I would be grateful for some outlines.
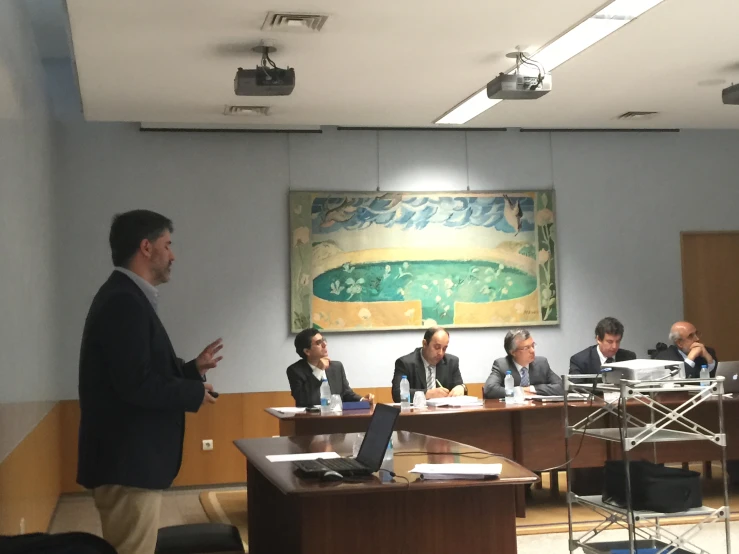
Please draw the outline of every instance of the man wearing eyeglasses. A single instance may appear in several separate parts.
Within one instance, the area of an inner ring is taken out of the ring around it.
[[[535,343],[528,330],[524,329],[517,329],[507,332],[504,341],[504,348],[508,355],[494,361],[491,373],[486,382],[483,389],[483,397],[491,399],[505,397],[504,379],[509,370],[514,378],[514,386],[521,386],[526,396],[536,395],[554,396],[563,395],[562,380],[551,370],[547,358],[535,356]]]
[[[287,368],[287,373],[292,395],[295,400],[296,407],[310,407],[320,404],[320,388],[322,380],[326,377],[332,394],[340,394],[343,402],[348,402],[364,400],[374,403],[374,395],[370,393],[363,397],[353,391],[349,385],[342,362],[330,360],[328,356],[327,341],[317,329],[310,328],[304,330],[297,334],[294,343],[296,351],[301,359]]]
[[[684,321],[673,323],[669,335],[669,340],[672,344],[666,349],[657,353],[656,359],[684,362],[685,378],[699,378],[702,365],[706,365],[711,377],[715,376],[717,359],[715,350],[704,345],[700,340],[699,332],[692,323]]]

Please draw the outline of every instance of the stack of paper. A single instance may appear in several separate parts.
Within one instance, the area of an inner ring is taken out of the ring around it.
[[[473,464],[450,463],[446,464],[417,464],[409,473],[414,473],[421,474],[424,479],[483,479],[491,477],[499,476],[502,470],[502,464]]]
[[[427,401],[427,405],[439,407],[440,406],[456,407],[475,406],[479,406],[483,404],[479,398],[472,396],[459,396],[457,397],[449,397],[429,399]]]
[[[279,407],[275,408],[272,408],[280,412],[285,414],[289,414],[304,413],[307,409],[303,407]]]

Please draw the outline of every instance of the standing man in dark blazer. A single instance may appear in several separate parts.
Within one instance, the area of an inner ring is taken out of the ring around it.
[[[412,403],[416,391],[423,391],[427,399],[451,396],[461,396],[467,393],[459,368],[459,361],[458,357],[446,353],[449,343],[449,333],[441,327],[433,327],[426,330],[422,342],[422,347],[416,349],[411,353],[396,360],[394,375],[392,382],[392,394],[394,402],[400,402],[400,385],[403,375],[407,377],[410,387],[410,399]]]
[[[562,380],[551,370],[547,358],[535,356],[535,343],[528,330],[524,329],[516,329],[508,332],[504,340],[504,348],[508,355],[494,361],[491,373],[484,385],[483,392],[484,398],[505,398],[505,392],[504,381],[507,371],[511,371],[514,381],[514,386],[521,386],[527,396],[535,394],[553,396],[563,395]]]
[[[222,347],[221,339],[212,343],[193,361],[186,363],[177,357],[164,327],[157,314],[158,293],[156,286],[168,281],[174,256],[171,249],[172,222],[162,215],[144,210],[136,210],[114,216],[109,238],[115,269],[94,297],[84,326],[79,365],[80,422],[77,483],[91,490],[101,518],[103,537],[121,554],[154,554],[157,537],[162,491],[171,485],[180,468],[186,411],[197,412],[202,405],[215,403],[211,385],[204,382],[206,373],[222,359],[215,356]]]
[[[624,325],[614,317],[606,317],[598,322],[595,329],[596,344],[581,351],[572,356],[570,360],[570,374],[599,374],[602,364],[626,361],[636,359],[636,353],[619,347],[624,333]]]
[[[699,333],[693,324],[685,321],[673,323],[669,335],[669,340],[672,344],[665,350],[656,353],[656,359],[684,362],[685,378],[698,378],[702,366],[706,365],[711,377],[714,377],[718,360],[714,348],[706,347],[700,340]]]
[[[348,402],[364,400],[374,403],[374,395],[370,393],[363,397],[353,391],[349,385],[342,362],[330,360],[328,356],[327,341],[317,329],[307,328],[297,334],[294,343],[296,352],[302,358],[287,368],[287,373],[292,395],[295,400],[297,407],[309,407],[320,404],[320,386],[323,378],[327,379],[332,394],[340,394],[343,402]]]

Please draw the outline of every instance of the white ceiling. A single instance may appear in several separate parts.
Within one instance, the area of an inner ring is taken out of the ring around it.
[[[98,0],[67,0],[74,52],[85,116],[88,120],[227,125],[262,124],[293,127],[326,125],[385,127],[427,127],[442,114],[480,88],[496,74],[511,67],[504,54],[521,46],[533,52],[598,9],[603,0],[529,0],[525,3],[496,0],[373,0],[295,0],[277,3],[264,0],[133,0],[115,3]],[[466,125],[472,127],[578,128],[739,128],[739,106],[723,106],[720,89],[739,79],[739,0],[666,0],[646,14],[553,71],[553,92],[536,101],[504,101]],[[236,67],[254,68],[259,58],[249,49],[266,38],[275,40],[279,50],[272,58],[281,66],[296,67],[296,88],[288,97],[236,97],[232,89]],[[319,33],[261,31],[266,12],[273,10],[319,12],[331,16]],[[273,113],[264,120],[221,115],[225,104],[270,105]],[[659,111],[661,115],[646,121],[615,121],[615,116],[629,110]],[[725,79],[725,84],[699,85],[701,81]]]

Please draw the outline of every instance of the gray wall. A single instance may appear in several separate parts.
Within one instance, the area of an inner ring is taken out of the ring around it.
[[[0,462],[43,417],[61,395],[57,389],[55,346],[56,321],[54,307],[56,275],[52,249],[52,238],[55,231],[53,212],[54,156],[54,129],[49,110],[41,64],[27,16],[20,0],[0,1],[0,314],[0,356],[2,360],[2,385],[0,389]]]
[[[413,132],[335,131],[323,134],[140,133],[133,125],[65,122],[61,127],[62,181],[58,202],[61,305],[59,353],[63,364],[59,374],[62,397],[75,397],[77,353],[84,316],[94,292],[110,271],[106,237],[112,213],[142,206],[161,211],[175,220],[174,248],[177,255],[171,283],[161,287],[161,314],[181,357],[193,357],[211,338],[224,336],[226,359],[210,378],[222,392],[287,390],[285,367],[296,359],[288,329],[288,246],[287,191],[292,189],[375,190],[419,190],[508,189],[556,188],[561,326],[533,329],[539,355],[547,356],[557,372],[566,372],[569,355],[593,343],[593,326],[602,315],[615,315],[627,325],[624,345],[645,357],[647,348],[665,340],[669,325],[682,315],[679,232],[683,230],[735,228],[739,189],[736,185],[739,132],[630,133]],[[376,332],[331,335],[329,355],[344,362],[352,386],[389,386],[394,359],[420,344],[421,332]],[[503,329],[453,330],[450,351],[460,356],[463,376],[467,382],[484,381],[494,358],[502,355]]]

